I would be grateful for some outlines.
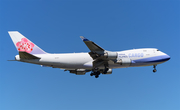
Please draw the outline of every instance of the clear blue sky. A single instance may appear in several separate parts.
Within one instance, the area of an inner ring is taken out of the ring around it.
[[[180,110],[180,52],[179,48],[180,38],[180,1],[166,0],[154,0],[150,1],[146,0],[127,0],[117,1],[95,0],[91,1],[83,0],[66,0],[60,1],[47,0],[17,1],[1,0],[0,3],[0,85],[0,110]],[[171,59],[167,62],[157,66],[157,74],[152,72],[153,66],[145,67],[139,67],[118,69],[114,69],[112,75],[102,75],[97,79],[90,77],[89,73],[83,76],[77,76],[59,69],[48,68],[44,68],[38,65],[19,62],[14,62],[6,61],[13,59],[17,52],[7,32],[8,31],[18,31],[24,35],[47,52],[52,53],[88,52],[90,51],[78,36],[83,36],[89,38],[105,49],[114,51],[119,50],[124,50],[136,48],[157,48],[171,56]]]

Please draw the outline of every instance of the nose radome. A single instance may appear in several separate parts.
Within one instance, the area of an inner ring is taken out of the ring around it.
[[[170,58],[170,56],[165,53],[161,51],[160,52],[162,56],[161,57],[163,61],[168,61]]]
[[[162,56],[165,61],[168,61],[170,58],[170,56],[166,54]]]
[[[170,58],[170,56],[166,54],[167,60],[171,59]]]
[[[161,55],[163,55],[163,59],[169,60],[170,58],[171,57],[167,54],[161,51]]]

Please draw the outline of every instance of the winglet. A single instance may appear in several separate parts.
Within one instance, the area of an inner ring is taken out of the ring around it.
[[[90,41],[88,39],[82,36],[79,37],[84,41]]]

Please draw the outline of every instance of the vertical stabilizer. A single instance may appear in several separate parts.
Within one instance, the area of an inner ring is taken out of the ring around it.
[[[32,42],[17,31],[8,31],[9,34],[14,44],[18,51],[19,52],[26,52],[32,54],[46,54],[46,52],[44,51]]]

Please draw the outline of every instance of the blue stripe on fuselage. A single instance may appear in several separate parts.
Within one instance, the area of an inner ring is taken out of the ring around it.
[[[158,62],[162,62],[166,61],[170,59],[170,56],[166,55],[160,55],[162,56],[157,56],[153,57],[140,59],[136,60],[133,60],[132,63],[149,63]]]

